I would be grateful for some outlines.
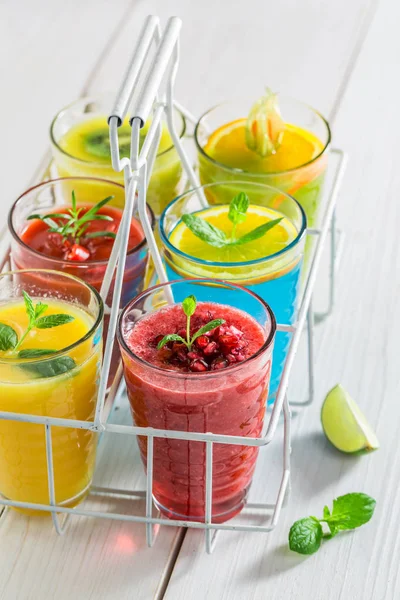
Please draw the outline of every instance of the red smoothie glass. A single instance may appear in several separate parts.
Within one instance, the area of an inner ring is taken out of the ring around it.
[[[191,280],[190,293],[196,295],[197,305],[189,327],[192,334],[205,324],[214,319],[225,319],[225,324],[207,334],[210,338],[194,343],[190,352],[199,352],[200,342],[219,348],[213,356],[196,359],[196,354],[187,354],[195,360],[183,364],[167,346],[160,350],[156,347],[161,335],[185,332],[186,320],[181,303],[187,295],[186,281],[182,280],[158,285],[143,292],[126,306],[119,318],[118,337],[123,360],[124,372],[134,423],[139,427],[251,437],[259,437],[262,433],[268,393],[273,345],[276,327],[275,317],[269,307],[259,296],[240,286],[216,280]],[[155,437],[153,461],[153,497],[156,505],[168,518],[201,521],[205,519],[205,504],[206,446],[204,442]],[[256,464],[258,447],[213,443],[212,518],[214,522],[222,522],[231,518],[243,508]],[[220,350],[232,331],[240,341],[241,347],[232,363],[227,352]],[[147,459],[147,436],[139,436],[138,441],[144,466]],[[213,300],[216,294],[220,300],[223,290],[224,304],[217,304]],[[175,303],[167,304],[167,292],[171,292]],[[246,313],[237,307],[246,306]],[[198,362],[203,365],[199,373]]]
[[[76,177],[51,180],[32,187],[19,197],[10,210],[8,222],[12,237],[11,246],[11,258],[14,269],[49,269],[74,275],[100,291],[114,241],[112,238],[102,237],[93,238],[81,252],[88,251],[82,256],[77,255],[73,244],[68,252],[64,247],[58,247],[53,238],[60,235],[49,234],[49,226],[39,219],[27,220],[33,214],[46,215],[52,213],[64,213],[71,208],[72,190],[75,194],[78,208],[82,209],[82,214],[107,196],[114,196],[111,200],[99,210],[98,214],[112,218],[112,221],[96,220],[91,222],[88,231],[95,232],[106,230],[116,234],[123,213],[119,207],[123,187],[116,183],[94,178],[80,178]],[[148,255],[146,242],[142,228],[137,218],[132,220],[121,299],[122,307],[144,289]],[[109,380],[110,384],[116,372],[120,356],[117,343],[115,342]],[[105,306],[104,335],[107,336],[108,322],[107,305],[111,307],[113,288],[112,284]],[[152,210],[148,208],[150,218],[154,227],[155,222]],[[30,278],[35,277],[30,270]]]

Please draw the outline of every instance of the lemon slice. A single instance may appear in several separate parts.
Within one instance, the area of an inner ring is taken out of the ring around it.
[[[321,412],[321,421],[324,432],[331,443],[339,450],[346,453],[352,453],[375,450],[379,448],[379,442],[374,432],[359,407],[344,388],[339,383],[328,393],[324,401]]]
[[[295,239],[297,235],[296,229],[289,219],[276,210],[256,205],[249,205],[245,222],[237,225],[236,236],[240,237],[267,222],[278,218],[282,218],[281,222],[267,232],[263,237],[243,245],[233,246],[226,246],[222,248],[213,247],[194,235],[190,229],[181,221],[176,226],[170,236],[169,241],[178,249],[193,257],[208,261],[232,263],[243,262],[267,257],[283,249]],[[211,208],[196,212],[196,215],[222,230],[229,237],[232,231],[232,222],[228,219],[229,205],[220,205]]]

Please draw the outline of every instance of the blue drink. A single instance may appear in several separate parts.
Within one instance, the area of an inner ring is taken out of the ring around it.
[[[283,217],[290,225],[293,232],[292,240],[282,250],[268,255],[268,245],[263,237],[257,241],[261,246],[261,255],[265,246],[266,255],[259,259],[241,262],[226,263],[201,259],[187,254],[173,245],[170,239],[176,227],[180,225],[182,214],[195,213],[201,217],[202,206],[200,197],[196,190],[190,191],[173,201],[163,213],[160,223],[160,231],[163,248],[163,255],[169,280],[187,279],[187,285],[180,286],[179,292],[183,297],[176,297],[175,301],[180,302],[188,295],[195,292],[190,282],[190,278],[206,277],[220,279],[244,286],[260,296],[272,308],[278,324],[291,325],[295,320],[301,267],[304,249],[306,221],[303,209],[293,198],[269,186],[258,184],[238,183],[237,192],[245,191],[249,197],[250,206],[257,205],[273,210],[277,217]],[[269,402],[274,402],[277,393],[291,338],[291,333],[277,331],[275,340],[269,396]],[[229,184],[214,184],[201,188],[207,198],[212,197],[213,206],[220,190],[226,202],[226,189]],[[220,303],[229,303],[229,289],[216,285],[214,289],[213,301]],[[252,315],[251,305],[238,307]]]

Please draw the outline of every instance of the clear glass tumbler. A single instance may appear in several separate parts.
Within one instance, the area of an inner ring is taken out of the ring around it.
[[[102,351],[103,304],[99,295],[92,287],[73,276],[52,271],[33,269],[0,274],[0,324],[13,327],[20,340],[28,321],[22,292],[27,292],[35,304],[41,303],[47,305],[44,316],[61,312],[74,316],[74,323],[46,329],[33,328],[24,339],[21,351],[0,351],[0,411],[86,421],[93,420],[97,398]],[[5,498],[23,502],[49,504],[49,498],[44,425],[25,422],[4,420],[0,419],[0,492]],[[88,492],[92,479],[96,453],[97,435],[89,430],[55,426],[51,428],[54,469],[54,478],[56,503],[67,506],[73,506],[79,503]],[[43,351],[35,356],[28,353],[35,347]]]
[[[139,426],[181,431],[259,437],[262,431],[268,393],[272,351],[276,325],[274,316],[268,305],[254,293],[233,284],[210,280],[193,280],[190,292],[196,295],[198,306],[207,302],[205,310],[212,310],[215,318],[225,318],[228,323],[233,309],[246,330],[261,332],[261,341],[257,351],[243,361],[227,368],[201,373],[168,370],[145,360],[130,349],[130,341],[135,334],[135,330],[146,318],[153,317],[151,326],[147,325],[149,338],[136,340],[143,344],[150,343],[161,323],[170,322],[171,327],[179,325],[169,311],[181,308],[167,304],[166,288],[171,292],[176,303],[184,299],[186,292],[186,282],[180,281],[159,285],[145,291],[127,305],[120,316],[118,338],[123,358],[126,383],[134,422]],[[164,515],[176,519],[205,520],[205,474],[206,454],[204,442],[154,437],[153,494],[155,502]],[[215,443],[213,450],[213,470],[212,515],[214,521],[221,522],[231,518],[243,508],[255,467],[258,451],[257,447]],[[139,436],[139,445],[145,466],[147,455],[147,437]]]
[[[267,185],[245,181],[238,181],[234,192],[230,182],[211,184],[199,188],[210,203],[208,208],[213,207],[213,197],[225,198],[228,204],[233,194],[242,191],[248,195],[250,203],[271,209],[276,213],[275,217],[285,217],[294,229],[296,233],[292,242],[275,254],[268,254],[266,245],[265,257],[257,259],[238,262],[222,262],[206,260],[192,256],[189,248],[182,250],[173,245],[170,239],[176,227],[181,223],[182,215],[194,213],[201,218],[201,211],[208,210],[203,208],[198,190],[192,190],[179,197],[170,204],[164,212],[159,223],[163,257],[169,279],[183,278],[187,280],[184,289],[187,296],[191,293],[192,284],[190,279],[201,277],[213,277],[241,285],[257,294],[270,305],[279,324],[291,325],[295,320],[297,312],[301,269],[304,252],[306,221],[303,209],[295,199]],[[276,397],[292,334],[278,330],[276,336],[269,396],[269,402],[273,402]],[[228,291],[218,287],[215,291],[216,302],[224,302]],[[264,238],[260,238],[259,243],[262,248]],[[242,308],[248,310],[245,303]]]
[[[124,184],[124,173],[116,173],[111,166],[107,119],[111,111],[114,98],[110,94],[99,97],[89,97],[81,98],[61,110],[52,121],[50,133],[53,155],[59,177],[96,177]],[[160,148],[155,161],[148,188],[147,199],[156,216],[159,216],[169,202],[182,191],[183,181],[183,171],[178,154],[167,131],[164,122]],[[179,137],[183,138],[186,128],[185,119],[179,111],[175,111],[175,120]],[[128,150],[130,142],[130,127],[126,125],[126,131],[120,135],[120,151]],[[119,205],[123,208],[123,194]]]

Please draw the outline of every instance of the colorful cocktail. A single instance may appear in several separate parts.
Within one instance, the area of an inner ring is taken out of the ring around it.
[[[124,184],[124,173],[116,173],[111,166],[111,157],[107,119],[112,107],[111,98],[104,97],[99,99],[91,98],[82,98],[60,111],[52,122],[50,133],[54,158],[58,173],[62,177],[78,176],[102,178]],[[156,215],[159,216],[166,206],[177,194],[181,193],[182,177],[182,168],[179,157],[165,123],[163,123],[161,138],[148,189],[147,200]],[[119,129],[120,158],[130,155],[130,145],[131,129],[127,119]],[[181,112],[176,111],[175,116],[177,130],[181,139],[184,135],[186,124]],[[141,130],[141,140],[142,142],[151,122],[149,120]],[[121,193],[119,197],[120,202],[119,206],[123,208],[124,198]]]
[[[97,292],[83,282],[69,275],[49,271],[28,270],[2,274],[0,278],[0,411],[87,421],[93,418],[96,405],[102,349],[103,305]],[[0,493],[7,498],[16,501],[47,504],[49,499],[44,425],[0,419]],[[96,450],[96,435],[88,430],[54,426],[51,430],[54,468],[55,498],[58,504],[74,506],[87,494],[92,479]]]
[[[248,199],[248,207],[239,207],[236,226],[232,221],[231,206],[227,204],[203,208],[202,199],[215,196],[228,198],[230,182],[210,185],[188,192],[172,202],[163,214],[160,221],[160,231],[167,274],[170,279],[183,278],[187,280],[183,287],[185,294],[190,295],[192,286],[190,279],[201,277],[213,277],[242,285],[261,296],[272,308],[278,323],[288,325],[294,322],[296,315],[301,264],[303,257],[306,221],[303,209],[293,198],[266,185],[245,182],[237,184],[243,192],[242,196]],[[269,401],[275,400],[291,337],[291,333],[278,331],[276,337]],[[214,298],[216,302],[226,303],[228,291],[222,288],[216,288]],[[205,230],[195,235],[194,230],[200,226],[198,219],[206,222]],[[243,238],[256,230],[255,237],[248,239]],[[241,308],[252,314],[245,303]],[[191,223],[185,215],[190,215]]]
[[[228,203],[232,197],[240,191],[238,183],[244,181],[271,185],[295,197],[302,206],[306,214],[309,228],[317,225],[322,192],[328,159],[328,152],[331,136],[328,123],[318,112],[306,105],[286,97],[276,97],[268,92],[266,96],[252,107],[252,100],[228,102],[220,105],[206,112],[199,121],[195,130],[195,138],[198,151],[200,180],[203,185],[220,181],[231,182],[225,189],[227,194],[216,193],[207,195],[210,203]]]
[[[25,192],[15,203],[10,211],[9,227],[12,234],[11,253],[13,267],[17,269],[51,269],[64,272],[79,277],[100,291],[116,234],[122,217],[122,210],[115,205],[115,196],[124,189],[118,184],[91,178],[68,178],[45,182]],[[143,289],[147,263],[147,247],[141,226],[137,219],[131,219],[129,246],[126,262],[121,301],[121,307],[127,303]],[[72,231],[74,223],[70,223],[72,204],[72,191],[76,201],[77,220],[82,222],[84,229],[77,227]],[[117,344],[115,344],[110,380],[117,368],[119,355]],[[108,201],[94,212],[94,205],[108,197]],[[107,305],[111,307],[113,287],[112,285],[107,300]],[[62,227],[69,224],[69,230],[62,234]],[[155,221],[149,208],[150,220]],[[108,316],[105,331],[107,331]]]
[[[275,331],[275,319],[269,308],[259,297],[240,287],[213,280],[195,280],[190,287],[198,302],[195,308],[185,298],[186,282],[172,282],[169,286],[159,285],[144,292],[126,307],[120,317],[118,336],[124,363],[124,372],[134,421],[138,426],[203,433],[207,432],[248,437],[260,437],[262,430],[268,392],[272,349]],[[204,443],[155,437],[154,442],[153,493],[156,504],[162,512],[171,518],[205,519],[205,476],[206,454]],[[212,515],[214,521],[221,522],[230,518],[242,509],[254,470],[258,451],[257,447],[223,444],[215,444],[213,451],[213,474]],[[147,455],[147,438],[139,435],[139,445],[145,466]],[[166,290],[172,292],[175,303],[167,305]],[[214,302],[221,292],[225,300],[224,305]],[[167,334],[173,334],[174,340],[163,345]],[[237,307],[245,306],[246,312]]]

